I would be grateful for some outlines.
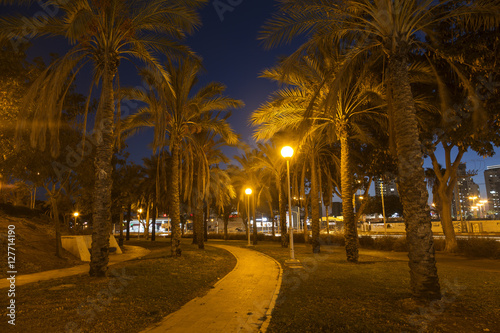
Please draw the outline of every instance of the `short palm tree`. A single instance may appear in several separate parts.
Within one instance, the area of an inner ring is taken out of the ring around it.
[[[96,169],[93,205],[93,228],[90,272],[91,276],[105,276],[107,269],[109,246],[109,236],[111,229],[111,204],[112,170],[111,161],[115,139],[114,132],[115,99],[114,86],[117,81],[118,68],[121,61],[134,59],[143,62],[168,77],[159,65],[157,53],[189,52],[177,42],[186,34],[193,31],[200,22],[196,11],[206,0],[185,0],[181,1],[161,0],[144,1],[122,0],[99,1],[95,0],[73,0],[52,3],[58,7],[60,15],[48,18],[46,24],[39,25],[36,30],[30,30],[31,34],[37,37],[46,36],[60,36],[67,39],[71,47],[67,53],[58,59],[41,74],[28,91],[25,97],[25,110],[32,112],[36,120],[32,124],[31,140],[33,145],[45,146],[46,133],[50,132],[52,154],[58,154],[58,133],[61,122],[62,103],[70,85],[79,71],[86,66],[90,66],[94,85],[100,84],[100,94],[99,105],[95,121],[96,145],[95,165]],[[17,16],[0,18],[0,39],[24,37],[27,18]],[[29,0],[19,1],[1,0],[0,4],[13,3],[30,5],[36,1]],[[20,126],[27,125],[21,121]]]
[[[180,243],[181,239],[180,218],[180,175],[181,155],[180,150],[183,145],[187,146],[194,145],[195,134],[204,131],[212,132],[220,136],[227,144],[236,144],[238,138],[224,117],[212,116],[229,109],[243,106],[242,102],[222,95],[225,89],[222,84],[213,82],[202,87],[195,93],[191,95],[193,87],[197,84],[197,76],[202,67],[198,61],[190,60],[179,60],[175,62],[171,61],[166,64],[166,69],[169,79],[154,72],[146,71],[146,75],[152,84],[152,89],[145,91],[138,89],[129,90],[129,95],[133,98],[145,102],[147,106],[139,110],[139,112],[129,117],[123,128],[135,128],[157,126],[164,125],[157,129],[168,137],[166,141],[171,155],[171,177],[169,189],[170,195],[170,215],[172,223],[172,246],[171,251],[173,256],[181,256]],[[154,120],[159,118],[158,113],[163,114],[164,123],[159,124]]]

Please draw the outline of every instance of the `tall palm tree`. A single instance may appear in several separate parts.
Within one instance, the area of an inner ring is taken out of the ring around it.
[[[381,94],[381,86],[373,82],[365,68],[356,71],[356,75],[341,77],[332,75],[342,62],[342,56],[326,46],[309,54],[289,67],[284,60],[277,68],[265,71],[264,76],[281,81],[291,86],[275,93],[273,101],[263,106],[252,115],[253,123],[260,125],[256,135],[258,139],[268,138],[286,126],[289,131],[302,130],[303,137],[302,144],[312,144],[315,148],[306,150],[311,153],[311,182],[313,197],[311,197],[313,224],[313,251],[319,251],[319,212],[316,206],[319,201],[318,173],[316,169],[319,149],[320,145],[338,140],[341,147],[341,183],[347,259],[352,262],[358,262],[358,244],[357,229],[352,202],[353,173],[351,167],[350,147],[353,137],[363,135],[364,131],[358,127],[358,122],[370,115],[379,113],[379,106],[369,104],[371,100]]]
[[[258,143],[257,146],[260,153],[255,156],[255,168],[263,170],[264,173],[269,172],[274,179],[274,182],[278,190],[278,196],[279,206],[281,242],[282,247],[288,247],[288,242],[286,222],[286,205],[285,203],[286,199],[283,190],[282,181],[284,173],[284,166],[285,161],[281,155],[279,150],[273,140],[266,143]]]
[[[308,33],[312,36],[296,51],[295,57],[310,48],[316,48],[318,44],[332,43],[337,47],[347,48],[349,63],[370,61],[382,58],[387,65],[387,77],[388,95],[392,114],[397,151],[399,174],[399,191],[403,202],[409,252],[409,261],[412,291],[416,297],[433,299],[441,297],[435,260],[429,209],[427,204],[428,196],[424,180],[423,159],[418,134],[418,125],[415,113],[415,105],[409,81],[408,69],[410,62],[410,56],[414,51],[433,52],[439,56],[439,51],[433,43],[433,33],[441,22],[449,22],[464,29],[493,28],[499,26],[500,16],[500,4],[496,1],[479,0],[460,3],[454,7],[446,8],[453,1],[413,0],[404,1],[386,0],[373,1],[367,0],[350,0],[339,2],[316,0],[299,1],[283,0],[280,5],[280,12],[264,26],[262,37],[266,46],[271,47],[290,40],[303,33]],[[351,66],[345,65],[344,70],[349,71]]]
[[[114,143],[114,122],[115,106],[114,85],[117,81],[118,66],[122,60],[138,60],[159,71],[165,78],[169,78],[158,64],[156,53],[189,52],[186,48],[181,46],[177,41],[187,33],[192,33],[200,22],[196,11],[206,0],[185,0],[181,1],[161,0],[144,1],[122,0],[74,0],[55,3],[61,14],[47,19],[46,24],[38,26],[37,30],[30,30],[31,37],[52,36],[60,36],[67,39],[71,47],[65,55],[58,59],[39,76],[25,96],[25,109],[33,113],[36,121],[32,123],[31,141],[33,145],[45,146],[46,132],[50,132],[52,154],[58,154],[58,133],[60,122],[61,105],[71,83],[79,71],[87,65],[92,67],[93,85],[101,84],[99,106],[95,121],[96,136],[95,181],[93,208],[93,228],[90,272],[92,276],[106,276],[109,248],[109,234],[111,230],[111,215],[110,211],[112,182],[111,177],[112,170],[111,161]],[[0,39],[22,37],[25,33],[26,18],[16,16],[0,18]],[[17,2],[28,5],[36,1],[26,0]],[[1,4],[16,3],[12,0],[1,0]],[[25,122],[21,121],[19,126],[27,126]]]
[[[184,145],[188,146],[192,145],[196,133],[204,131],[212,132],[220,136],[227,144],[236,144],[238,137],[233,131],[224,117],[211,116],[232,108],[242,107],[242,102],[223,95],[225,88],[222,84],[215,82],[210,83],[200,88],[196,93],[192,94],[192,90],[196,83],[201,66],[198,61],[180,59],[176,62],[170,61],[165,66],[170,81],[154,72],[147,70],[145,75],[149,78],[152,85],[150,90],[133,89],[128,92],[132,98],[145,102],[147,106],[140,109],[138,113],[130,116],[124,125],[125,128],[137,128],[151,126],[156,126],[154,120],[158,118],[157,114],[162,112],[164,121],[163,126],[157,130],[168,136],[167,142],[171,156],[171,178],[169,186],[170,200],[170,214],[172,226],[172,237],[171,252],[173,256],[181,256],[180,243],[181,239],[180,218],[180,179],[181,157],[180,148]]]
[[[244,203],[247,199],[251,201],[249,205],[246,205],[248,218],[247,223],[247,237],[250,232],[250,225],[252,215],[253,217],[253,245],[257,245],[257,231],[255,211],[255,201],[262,186],[261,179],[262,175],[259,174],[259,170],[256,166],[255,161],[258,154],[258,150],[250,150],[248,148],[243,156],[234,156],[237,162],[241,163],[242,168],[242,172],[240,176],[240,181],[241,187],[239,200]],[[252,190],[251,198],[246,198],[245,190],[249,186]]]

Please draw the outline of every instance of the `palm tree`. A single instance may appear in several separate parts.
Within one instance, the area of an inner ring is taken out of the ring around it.
[[[239,176],[240,192],[239,200],[245,204],[246,198],[245,190],[248,186],[252,189],[251,202],[250,207],[246,207],[249,205],[244,205],[247,209],[247,214],[248,218],[247,223],[247,237],[250,232],[250,228],[251,216],[253,215],[254,224],[253,225],[253,245],[257,245],[257,231],[255,211],[255,198],[258,194],[262,185],[260,180],[261,176],[258,171],[260,170],[256,166],[255,161],[258,154],[258,150],[249,150],[248,148],[243,156],[234,156],[235,160],[241,164],[242,168],[242,172]]]
[[[341,148],[341,183],[347,259],[352,262],[358,262],[358,246],[357,227],[353,210],[352,199],[353,172],[351,166],[350,148],[352,139],[355,135],[362,136],[365,131],[358,126],[358,122],[369,116],[379,113],[379,106],[370,105],[370,101],[382,93],[381,86],[374,83],[366,69],[357,70],[355,75],[344,77],[333,77],[332,74],[342,61],[342,57],[327,46],[319,50],[304,57],[292,66],[288,66],[284,60],[278,68],[266,71],[263,76],[283,82],[293,87],[283,89],[275,93],[273,101],[263,106],[252,115],[253,123],[261,125],[255,136],[259,139],[268,138],[287,126],[289,131],[298,129],[303,131],[302,145],[309,144],[315,148],[305,149],[311,153],[311,182],[313,197],[311,197],[313,224],[313,251],[319,251],[319,212],[317,208],[319,188],[316,170],[319,146],[339,140]]]
[[[433,33],[441,22],[450,22],[464,29],[493,28],[498,26],[500,18],[500,6],[497,1],[480,0],[458,4],[454,7],[447,8],[452,1],[412,0],[405,1],[383,0],[376,1],[362,0],[350,0],[339,2],[327,2],[320,0],[297,1],[283,0],[280,6],[280,12],[264,26],[262,37],[266,46],[270,47],[290,40],[302,33],[310,33],[311,37],[296,52],[292,58],[297,58],[303,51],[325,43],[333,43],[337,47],[347,48],[348,62],[344,68],[346,72],[350,71],[350,64],[382,58],[387,65],[387,74],[388,98],[392,114],[397,151],[399,174],[399,191],[403,201],[409,251],[409,261],[412,291],[416,297],[433,299],[441,297],[435,261],[429,209],[427,204],[428,194],[425,185],[422,154],[418,134],[418,125],[408,72],[411,54],[416,50],[438,54],[439,50],[430,41],[434,41]]]
[[[232,108],[243,106],[242,102],[222,95],[225,89],[222,84],[215,82],[210,83],[200,88],[195,94],[191,96],[191,91],[197,82],[197,76],[202,67],[198,61],[186,60],[178,60],[177,62],[169,61],[166,65],[166,72],[170,80],[146,69],[145,74],[152,85],[150,91],[145,91],[138,89],[133,89],[128,92],[132,98],[145,102],[147,106],[139,110],[139,112],[129,117],[123,127],[131,129],[150,126],[154,126],[159,113],[163,114],[164,121],[158,131],[163,131],[163,135],[168,136],[167,142],[171,156],[171,178],[169,186],[170,200],[170,214],[172,226],[172,245],[171,252],[173,256],[181,256],[180,243],[181,239],[180,220],[180,173],[181,155],[180,150],[183,144],[188,146],[193,144],[195,134],[204,131],[212,132],[221,136],[224,141],[229,144],[235,144],[238,138],[229,125],[224,117],[210,116]]]
[[[75,0],[57,3],[60,15],[48,19],[46,24],[31,32],[34,36],[61,36],[67,39],[71,46],[70,50],[45,70],[34,83],[26,94],[24,109],[33,113],[36,121],[32,123],[31,142],[44,148],[46,132],[50,130],[52,154],[58,154],[57,135],[60,123],[61,103],[77,73],[88,65],[92,66],[93,78],[93,85],[101,84],[100,100],[95,122],[97,142],[95,163],[96,169],[93,208],[93,228],[90,272],[91,276],[105,276],[107,270],[111,213],[110,214],[112,178],[111,158],[113,154],[115,100],[113,84],[117,82],[118,66],[122,60],[136,59],[146,63],[168,79],[167,75],[159,65],[155,53],[189,52],[176,41],[188,33],[192,32],[200,22],[196,11],[206,0],[189,0],[181,1],[159,0],[146,1],[118,0],[101,1],[93,0]],[[25,17],[2,17],[0,21],[0,39],[22,37],[25,32]],[[2,0],[1,4],[14,3],[14,0]],[[21,2],[29,5],[35,1],[26,0]],[[27,126],[23,118],[19,126]]]
[[[260,153],[255,156],[255,168],[260,169],[271,174],[274,179],[274,182],[278,190],[278,196],[279,206],[281,242],[282,247],[288,247],[288,239],[287,234],[285,206],[286,199],[284,195],[282,181],[284,173],[284,160],[274,142],[271,141],[267,143],[258,143],[257,146]],[[273,225],[274,227],[274,220]]]

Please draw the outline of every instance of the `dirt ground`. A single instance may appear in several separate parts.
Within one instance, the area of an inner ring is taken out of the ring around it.
[[[10,249],[14,248],[15,258],[15,269],[20,275],[34,273],[49,270],[74,266],[83,263],[67,251],[63,250],[63,258],[58,258],[55,254],[55,233],[53,225],[49,218],[43,216],[37,217],[15,217],[9,216],[0,210],[0,237],[1,253],[0,258],[5,258],[0,261],[0,277],[6,277],[6,272],[9,270],[7,266],[8,246],[8,234],[9,226],[14,226],[15,234],[15,243],[10,245]]]

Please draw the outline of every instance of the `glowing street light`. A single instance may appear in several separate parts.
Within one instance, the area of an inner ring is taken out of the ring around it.
[[[77,218],[79,215],[79,213],[78,212],[74,212],[73,215],[75,219],[75,229],[77,225]]]
[[[477,209],[477,207],[475,201],[476,200],[479,198],[476,196],[470,196],[468,197],[470,201],[471,199],[472,201],[472,205],[471,210],[473,210]],[[477,212],[476,214],[476,219],[477,217]]]
[[[248,246],[251,246],[250,239],[250,195],[252,194],[252,190],[251,188],[247,188],[245,189],[245,193],[247,196],[247,213],[248,217],[247,226],[248,242]]]
[[[139,239],[140,236],[140,226],[141,222],[140,215],[143,211],[142,207],[141,209],[140,207],[138,210],[138,222],[139,222],[138,226],[138,230],[137,233]]]
[[[295,259],[294,252],[293,234],[292,213],[291,198],[290,175],[290,159],[293,155],[294,152],[292,147],[288,146],[286,146],[282,148],[281,152],[282,156],[286,159],[287,165],[288,192],[289,217],[290,221],[289,225],[290,245],[290,257],[292,262],[296,262],[297,260]]]

